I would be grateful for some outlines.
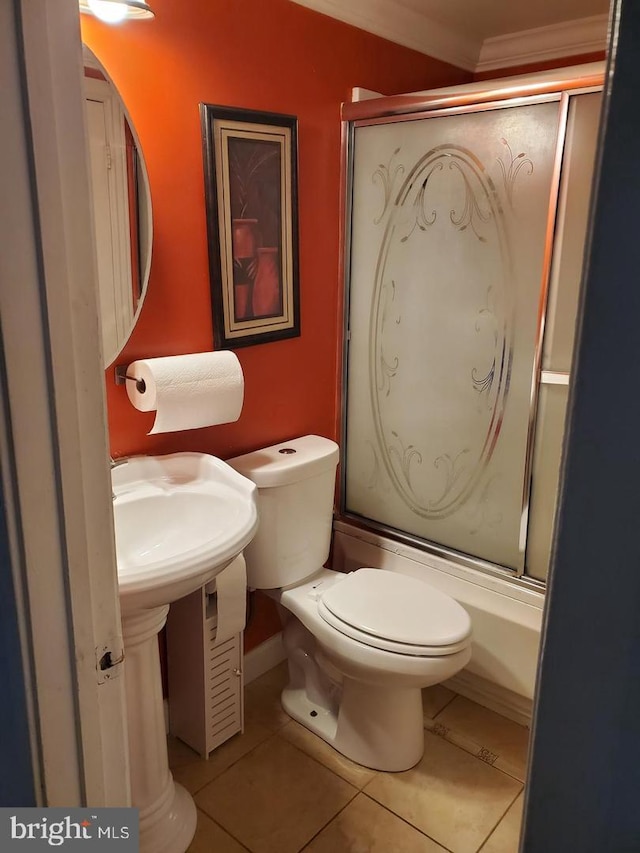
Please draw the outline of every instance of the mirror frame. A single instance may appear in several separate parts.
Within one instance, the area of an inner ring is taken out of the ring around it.
[[[83,70],[89,68],[98,71],[114,92],[118,99],[134,143],[137,153],[137,161],[139,165],[139,176],[137,181],[138,193],[144,200],[142,205],[145,209],[147,218],[148,247],[140,267],[140,294],[131,321],[130,329],[123,337],[116,351],[111,353],[103,353],[103,365],[105,369],[116,363],[120,355],[127,345],[136,326],[148,291],[153,251],[153,214],[149,175],[139,138],[126,105],[117,87],[104,66],[90,47],[83,42],[82,47]]]

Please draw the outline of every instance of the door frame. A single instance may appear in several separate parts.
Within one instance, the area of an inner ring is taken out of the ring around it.
[[[1,379],[0,457],[27,698],[37,803],[49,806],[124,806],[130,803],[123,665],[102,671],[98,661],[109,651],[113,661],[123,658],[108,463],[104,384],[97,309],[97,290],[82,93],[82,53],[77,0],[11,0],[0,5],[0,53],[2,68],[3,157],[0,163],[3,191],[0,203],[0,326],[4,370]]]
[[[640,123],[636,97],[640,86],[640,5],[632,0],[614,0],[610,25],[610,48],[584,270],[554,544],[537,685],[521,849],[527,853],[605,853],[631,853],[640,849],[640,814],[637,803],[640,780],[640,543],[638,532],[640,468],[640,396],[637,389],[640,360],[640,289],[636,280],[640,266],[640,166],[636,154]]]

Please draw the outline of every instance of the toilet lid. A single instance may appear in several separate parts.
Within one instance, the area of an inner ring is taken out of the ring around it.
[[[420,655],[436,655],[451,654],[467,647],[472,626],[468,614],[454,599],[416,578],[380,569],[363,568],[347,575],[344,580],[331,586],[322,596],[319,602],[319,614],[337,630],[370,645],[398,653]]]

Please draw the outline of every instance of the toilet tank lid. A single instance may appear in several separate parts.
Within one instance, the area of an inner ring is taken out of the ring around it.
[[[335,468],[339,458],[339,449],[337,444],[329,439],[314,435],[309,435],[287,441],[237,457],[227,460],[228,464],[238,472],[254,482],[260,488],[267,488],[285,485],[306,479]]]

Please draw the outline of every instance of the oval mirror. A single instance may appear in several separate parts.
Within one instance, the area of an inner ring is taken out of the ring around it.
[[[145,296],[150,272],[152,240],[152,214],[148,176],[138,139],[124,104],[108,74],[86,44],[83,48],[86,122],[90,152],[90,170],[97,265],[103,360],[105,368],[118,357],[133,330]]]

